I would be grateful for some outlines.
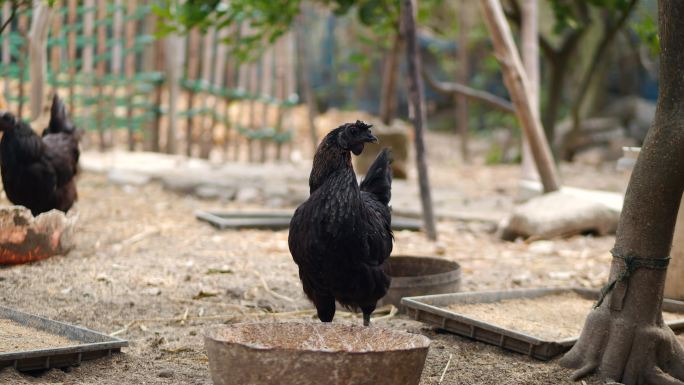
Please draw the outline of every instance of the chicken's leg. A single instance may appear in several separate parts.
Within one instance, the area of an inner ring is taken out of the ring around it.
[[[376,307],[376,304],[371,305],[361,306],[361,309],[363,313],[363,325],[365,326],[369,326],[370,324],[370,317]]]

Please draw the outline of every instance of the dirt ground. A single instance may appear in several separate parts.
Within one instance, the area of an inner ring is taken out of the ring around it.
[[[80,199],[74,212],[79,216],[76,248],[67,255],[28,265],[0,268],[0,304],[129,339],[130,347],[110,358],[87,362],[68,371],[54,370],[36,375],[19,374],[11,368],[0,371],[0,383],[23,384],[46,383],[77,384],[210,384],[208,365],[203,347],[202,332],[208,325],[259,319],[286,319],[281,313],[313,308],[306,300],[287,246],[287,231],[219,231],[193,217],[196,209],[255,209],[231,203],[177,195],[154,183],[139,187],[112,186],[103,175],[85,173],[78,182]],[[439,222],[440,242],[429,242],[422,233],[396,232],[395,254],[436,255],[461,263],[463,270],[463,291],[527,287],[556,286],[600,287],[606,279],[614,237],[579,237],[530,243],[500,241],[482,223]],[[421,384],[437,384],[450,357],[451,361],[442,384],[569,384],[568,373],[553,362],[546,363],[442,332],[400,315],[374,323],[378,327],[390,327],[424,334],[433,339]],[[458,183],[472,194],[509,194],[519,176],[516,166],[483,166],[454,167],[448,163],[433,172],[438,184]],[[563,167],[566,180],[574,180],[573,185],[592,185],[592,178],[618,192],[624,185],[624,178],[607,169]],[[361,322],[360,318],[341,317],[335,322]]]

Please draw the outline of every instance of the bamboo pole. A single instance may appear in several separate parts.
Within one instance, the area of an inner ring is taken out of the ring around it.
[[[535,111],[529,88],[529,81],[524,69],[499,0],[480,0],[481,8],[494,45],[495,54],[502,68],[503,78],[512,100],[519,120],[525,134],[529,141],[531,149],[545,192],[551,192],[559,189],[560,183],[555,164],[538,115]]]
[[[18,64],[20,73],[19,78],[19,90],[18,95],[19,99],[18,108],[18,118],[21,119],[24,117],[24,99],[25,93],[26,71],[28,48],[28,36],[27,32],[28,26],[28,17],[24,14],[18,15],[18,30],[24,42],[19,50],[19,59]]]
[[[459,7],[458,57],[458,66],[456,76],[457,80],[462,84],[468,84],[470,76],[468,37],[472,18],[470,10],[467,4],[467,0],[460,0]],[[469,139],[469,124],[468,102],[467,97],[462,94],[455,95],[456,111],[457,129],[460,136],[461,152],[462,159],[466,164],[470,164]]]

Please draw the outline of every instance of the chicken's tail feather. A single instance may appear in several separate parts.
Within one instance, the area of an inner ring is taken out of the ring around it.
[[[75,135],[79,140],[83,132],[76,129],[67,112],[64,104],[57,94],[54,94],[53,100],[51,108],[50,119],[48,126],[48,128],[44,134],[51,133],[58,133],[62,132]]]
[[[391,166],[392,160],[390,148],[383,148],[367,171],[366,175],[360,185],[361,190],[372,194],[381,202],[384,204],[388,204],[391,198],[391,193],[392,171]]]

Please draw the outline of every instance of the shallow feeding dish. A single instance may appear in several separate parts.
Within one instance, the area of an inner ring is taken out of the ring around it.
[[[255,322],[229,325],[217,325],[209,328],[204,336],[212,379],[215,385],[286,385],[329,384],[418,385],[431,340],[425,336],[375,327],[365,327],[358,325],[330,323],[277,322]]]
[[[391,304],[403,310],[401,303],[401,298],[408,297],[459,292],[461,285],[461,272],[460,265],[456,262],[437,258],[408,256],[391,256],[385,266],[385,272],[392,277],[390,288],[385,297],[380,301],[379,306]]]

